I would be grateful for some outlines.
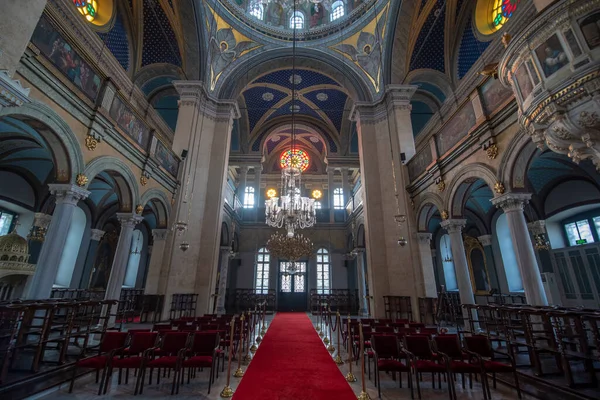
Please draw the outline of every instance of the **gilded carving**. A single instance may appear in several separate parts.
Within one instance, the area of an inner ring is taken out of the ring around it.
[[[502,194],[505,192],[505,188],[503,184],[499,181],[495,183],[494,188],[494,192],[497,194]]]
[[[140,178],[140,184],[143,186],[147,185],[148,181],[148,178],[142,175]]]
[[[85,144],[86,148],[90,151],[94,151],[96,148],[98,144],[98,140],[92,136],[91,135],[87,135],[85,139]]]
[[[76,181],[77,185],[81,187],[85,186],[88,182],[88,177],[83,174],[78,174],[76,177]]]
[[[447,220],[449,219],[449,215],[447,210],[442,210],[441,212],[441,216],[442,220]]]
[[[586,128],[596,127],[599,123],[599,121],[598,116],[596,112],[592,112],[582,111],[579,116],[579,125]]]
[[[442,180],[440,180],[437,185],[438,191],[440,192],[444,192],[446,187],[445,182]]]
[[[140,204],[139,203],[136,207],[136,214],[141,215],[144,209],[144,206]]]
[[[492,160],[496,158],[499,153],[499,150],[496,144],[491,144],[493,145],[488,146],[486,150],[485,149],[488,159]]]

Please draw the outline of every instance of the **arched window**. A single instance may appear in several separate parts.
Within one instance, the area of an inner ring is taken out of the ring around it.
[[[130,248],[128,263],[126,268],[126,272],[123,284],[123,287],[134,288],[136,284],[142,251],[142,248],[144,244],[144,240],[142,232],[136,228],[133,232]]]
[[[344,198],[343,189],[341,188],[335,188],[334,191],[333,203],[334,209],[344,209]]]
[[[304,27],[304,17],[303,13],[299,11],[295,11],[290,18],[289,23],[289,24],[290,29],[303,29]]]
[[[265,247],[258,249],[256,265],[255,284],[255,293],[260,294],[267,294],[269,287],[269,275],[270,255],[268,250]]]
[[[332,7],[332,11],[330,15],[331,21],[333,21],[342,17],[345,15],[345,11],[343,2],[341,1],[337,1],[333,3]]]
[[[440,253],[443,269],[446,291],[457,291],[458,289],[454,263],[451,250],[450,239],[448,234],[444,234],[440,239]]]
[[[259,2],[256,2],[250,6],[249,14],[250,12],[250,14],[258,19],[263,20],[264,16],[264,9],[263,5]]]
[[[321,209],[322,207],[322,205],[320,201],[315,201],[314,203],[315,209]]]
[[[330,260],[329,253],[326,249],[322,248],[317,251],[317,286],[316,286],[318,294],[330,294]]]
[[[243,207],[246,208],[254,208],[255,204],[255,191],[254,187],[250,186],[245,187],[244,196]]]
[[[0,236],[7,235],[10,231],[11,226],[15,216],[15,214],[6,211],[0,210]]]
[[[508,226],[506,214],[501,214],[496,223],[496,233],[501,253],[503,263],[508,285],[511,292],[523,291],[523,286],[522,279],[517,262],[512,240]]]
[[[479,0],[476,5],[475,18],[476,26],[481,33],[486,35],[491,34],[502,28],[505,23],[512,17],[518,6],[521,0]]]
[[[98,9],[97,2],[96,0],[73,0],[75,5],[81,14],[85,16],[86,19],[90,22],[94,21],[96,17]]]

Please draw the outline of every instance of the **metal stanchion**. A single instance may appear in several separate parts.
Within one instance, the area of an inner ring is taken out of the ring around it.
[[[233,346],[233,341],[235,322],[235,317],[233,317],[231,321],[229,349],[228,353],[228,361],[227,380],[226,384],[220,394],[220,397],[225,398],[229,398],[233,396],[234,392],[230,386],[231,370],[231,366]]]
[[[337,312],[336,315],[337,335],[337,344],[338,346],[337,351],[337,355],[335,359],[336,364],[341,365],[345,363],[341,357],[341,343],[340,339],[341,323],[341,318],[339,312]]]
[[[330,342],[328,347],[327,348],[330,353],[332,353],[335,351],[335,347],[333,344],[333,332],[335,332],[338,327],[338,322],[341,324],[341,320],[338,321],[339,314],[339,312],[336,313],[336,320],[335,324],[332,323],[331,316],[331,309],[329,309],[330,320],[329,325],[330,329],[329,330],[329,337],[331,338],[331,342]],[[338,332],[338,344],[339,342],[339,330]]]
[[[325,309],[325,329],[323,341],[325,345],[328,345],[330,341],[328,336],[328,333],[330,333],[331,317],[330,313],[328,309]]]
[[[244,358],[243,360],[246,365],[251,361],[252,357],[250,345],[250,338],[253,336],[252,331],[253,331],[251,327],[252,327],[253,317],[251,313],[251,309],[250,308],[247,312],[248,318],[248,331],[246,337],[246,346],[247,352],[246,350]]]
[[[264,338],[264,336],[266,333],[267,326],[266,323],[265,318],[266,320],[266,301],[263,302],[262,322],[261,334]]]
[[[243,312],[240,318],[240,331],[239,335],[240,335],[238,346],[239,349],[238,354],[238,366],[233,376],[237,378],[239,378],[243,377],[244,373],[241,367],[242,357],[242,349],[244,341],[242,340],[244,339],[243,328],[245,317],[244,313]]]
[[[260,325],[260,318],[257,318],[255,322],[255,327],[258,333],[255,339],[255,343],[260,344],[262,340],[262,337],[261,337],[259,325]],[[260,314],[257,314],[258,310],[258,305],[255,305],[255,314],[259,315],[260,317]],[[257,346],[255,345],[253,345],[254,350],[252,351],[256,351],[257,350]]]
[[[356,382],[357,380],[352,371],[352,366],[353,362],[352,357],[351,343],[352,343],[350,332],[350,315],[348,315],[347,324],[347,333],[348,337],[347,342],[347,349],[348,357],[349,371],[345,378],[349,382]],[[339,346],[338,348],[338,354],[339,352]]]
[[[323,322],[323,315],[324,303],[321,303],[320,306],[320,312],[321,316],[320,321],[320,326],[319,335],[322,339],[324,335]]]
[[[364,348],[364,339],[363,334],[362,323],[359,323],[359,329],[360,349],[361,371],[362,385],[362,389],[361,393],[357,396],[357,400],[369,400],[371,399],[366,390],[365,371]]]

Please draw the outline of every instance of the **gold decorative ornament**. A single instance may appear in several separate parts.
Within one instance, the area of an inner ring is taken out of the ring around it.
[[[505,48],[507,48],[510,43],[511,39],[512,41],[512,37],[509,33],[505,32],[502,36],[502,37],[501,41]]]
[[[140,179],[140,184],[143,186],[147,185],[148,181],[148,178],[144,176],[141,176]]]
[[[230,398],[232,397],[234,393],[232,389],[228,386],[225,386],[221,392],[220,395],[221,398]]]
[[[98,144],[98,140],[92,136],[88,134],[85,139],[85,144],[86,148],[90,151],[94,151],[96,148]]]
[[[272,198],[277,196],[277,191],[274,189],[272,188],[267,190],[266,194],[268,198]]]
[[[313,189],[312,196],[313,198],[318,200],[319,199],[322,197],[322,192],[320,190],[316,189],[314,191]]]
[[[446,187],[445,182],[442,180],[441,179],[439,183],[438,181],[437,187],[439,192],[444,192],[444,191]]]
[[[499,150],[496,144],[491,144],[493,145],[488,146],[485,150],[488,158],[492,160],[496,158],[499,152]]]
[[[495,79],[499,78],[498,77],[498,64],[497,62],[495,63],[489,64],[484,67],[479,73],[480,75],[492,77]]]
[[[343,365],[344,363],[344,362],[339,354],[335,357],[335,359],[334,360],[337,365]]]
[[[355,376],[352,372],[348,372],[345,377],[346,381],[349,382],[356,382],[357,380],[357,378]]]
[[[141,215],[144,209],[144,206],[140,204],[139,203],[136,207],[136,214]]]
[[[442,210],[441,212],[441,216],[442,220],[446,220],[449,219],[449,214],[447,210]]]
[[[363,391],[357,396],[357,400],[372,400],[366,391]]]
[[[496,182],[494,186],[494,190],[496,194],[504,194],[505,190],[505,189],[504,185],[500,182]]]
[[[88,182],[88,178],[83,174],[77,174],[76,178],[76,182],[78,186],[82,187],[85,186]]]

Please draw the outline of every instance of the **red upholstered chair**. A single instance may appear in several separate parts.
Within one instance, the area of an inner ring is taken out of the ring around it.
[[[99,371],[102,370],[103,372],[98,391],[98,395],[101,395],[106,377],[106,367],[110,360],[120,351],[124,349],[128,335],[126,332],[108,331],[103,334],[98,350],[98,354],[90,357],[83,358],[85,350],[85,348],[83,348],[79,359],[73,368],[73,372],[69,389],[69,393],[72,392],[77,371],[78,368],[91,368],[96,370],[96,382],[98,382]]]
[[[519,400],[522,398],[519,384],[518,375],[516,371],[515,362],[514,358],[510,349],[507,353],[503,353],[504,356],[508,356],[508,363],[500,362],[495,360],[494,351],[488,338],[488,337],[482,335],[464,336],[464,341],[467,352],[471,354],[479,356],[481,359],[482,367],[486,373],[492,373],[493,381],[494,390],[496,387],[496,372],[504,372],[513,373],[516,388]],[[489,398],[491,398],[490,386],[486,384]]]
[[[392,323],[392,320],[390,319],[378,319],[377,322],[377,324],[385,325],[389,325],[388,326]]]
[[[431,350],[431,343],[428,336],[424,335],[406,335],[403,340],[403,349],[410,357],[417,384],[418,397],[421,398],[419,378],[419,374],[428,372],[432,373],[432,385],[435,389],[435,374],[443,374],[447,377],[449,397],[453,399],[453,394],[451,386],[451,382],[452,378],[448,372],[447,366],[438,362],[440,356]],[[441,379],[439,383],[441,387]]]
[[[402,372],[407,372],[408,376],[408,385],[411,390],[411,398],[414,398],[411,370],[409,363],[402,363],[401,359],[408,356],[400,350],[397,338],[393,335],[375,335],[371,336],[372,350],[375,361],[375,384],[378,388],[379,397],[381,397],[380,378],[380,371],[391,372],[395,381],[395,373],[399,372],[399,387],[402,387]]]
[[[172,329],[172,325],[169,323],[155,323],[157,324],[153,324],[152,332],[153,331],[170,330]]]
[[[410,322],[408,325],[410,329],[411,328],[417,330],[419,330],[425,328],[425,324],[423,323],[414,322]]]
[[[189,357],[182,362],[182,374],[187,367],[188,369],[188,384],[189,382],[193,371],[197,368],[209,368],[210,370],[208,393],[210,394],[211,385],[214,380],[215,363],[217,359],[219,347],[219,333],[215,331],[211,332],[198,332],[194,334],[192,344],[189,351]]]
[[[394,332],[394,328],[389,326],[380,325],[376,325],[374,329],[374,334],[393,334]]]
[[[152,384],[152,374],[154,369],[158,368],[157,380],[157,384],[160,383],[160,368],[174,369],[172,388],[171,394],[174,394],[177,380],[179,376],[182,362],[188,345],[190,332],[167,332],[164,336],[161,342],[160,347],[156,347],[148,350],[146,354],[149,359],[145,364],[142,369],[141,377],[138,378],[141,382],[139,394],[143,393],[144,380],[147,368],[150,368],[149,384]],[[153,359],[158,353],[160,357]]]
[[[158,332],[136,332],[131,336],[131,340],[128,347],[125,348],[120,356],[113,357],[108,367],[107,379],[105,385],[105,392],[114,368],[118,368],[119,370],[118,384],[121,384],[121,372],[123,368],[126,369],[126,374],[125,383],[128,383],[129,369],[142,370],[147,359],[144,353],[148,350],[153,348],[156,346],[158,339]],[[134,394],[137,394],[138,390],[141,373],[138,371],[136,384]]]
[[[481,363],[479,357],[475,357],[474,363],[469,362],[469,355],[468,353],[465,361],[465,353],[462,349],[457,335],[441,335],[434,338],[435,349],[437,354],[443,357],[444,360],[449,371],[453,373],[460,373],[462,377],[462,386],[465,387],[465,373],[469,374],[470,387],[472,390],[472,374],[479,374],[481,377],[484,390],[484,399],[487,400],[488,397],[485,388],[485,373]],[[456,398],[455,388],[453,387],[454,398]],[[454,383],[452,380],[452,384],[454,387]]]

